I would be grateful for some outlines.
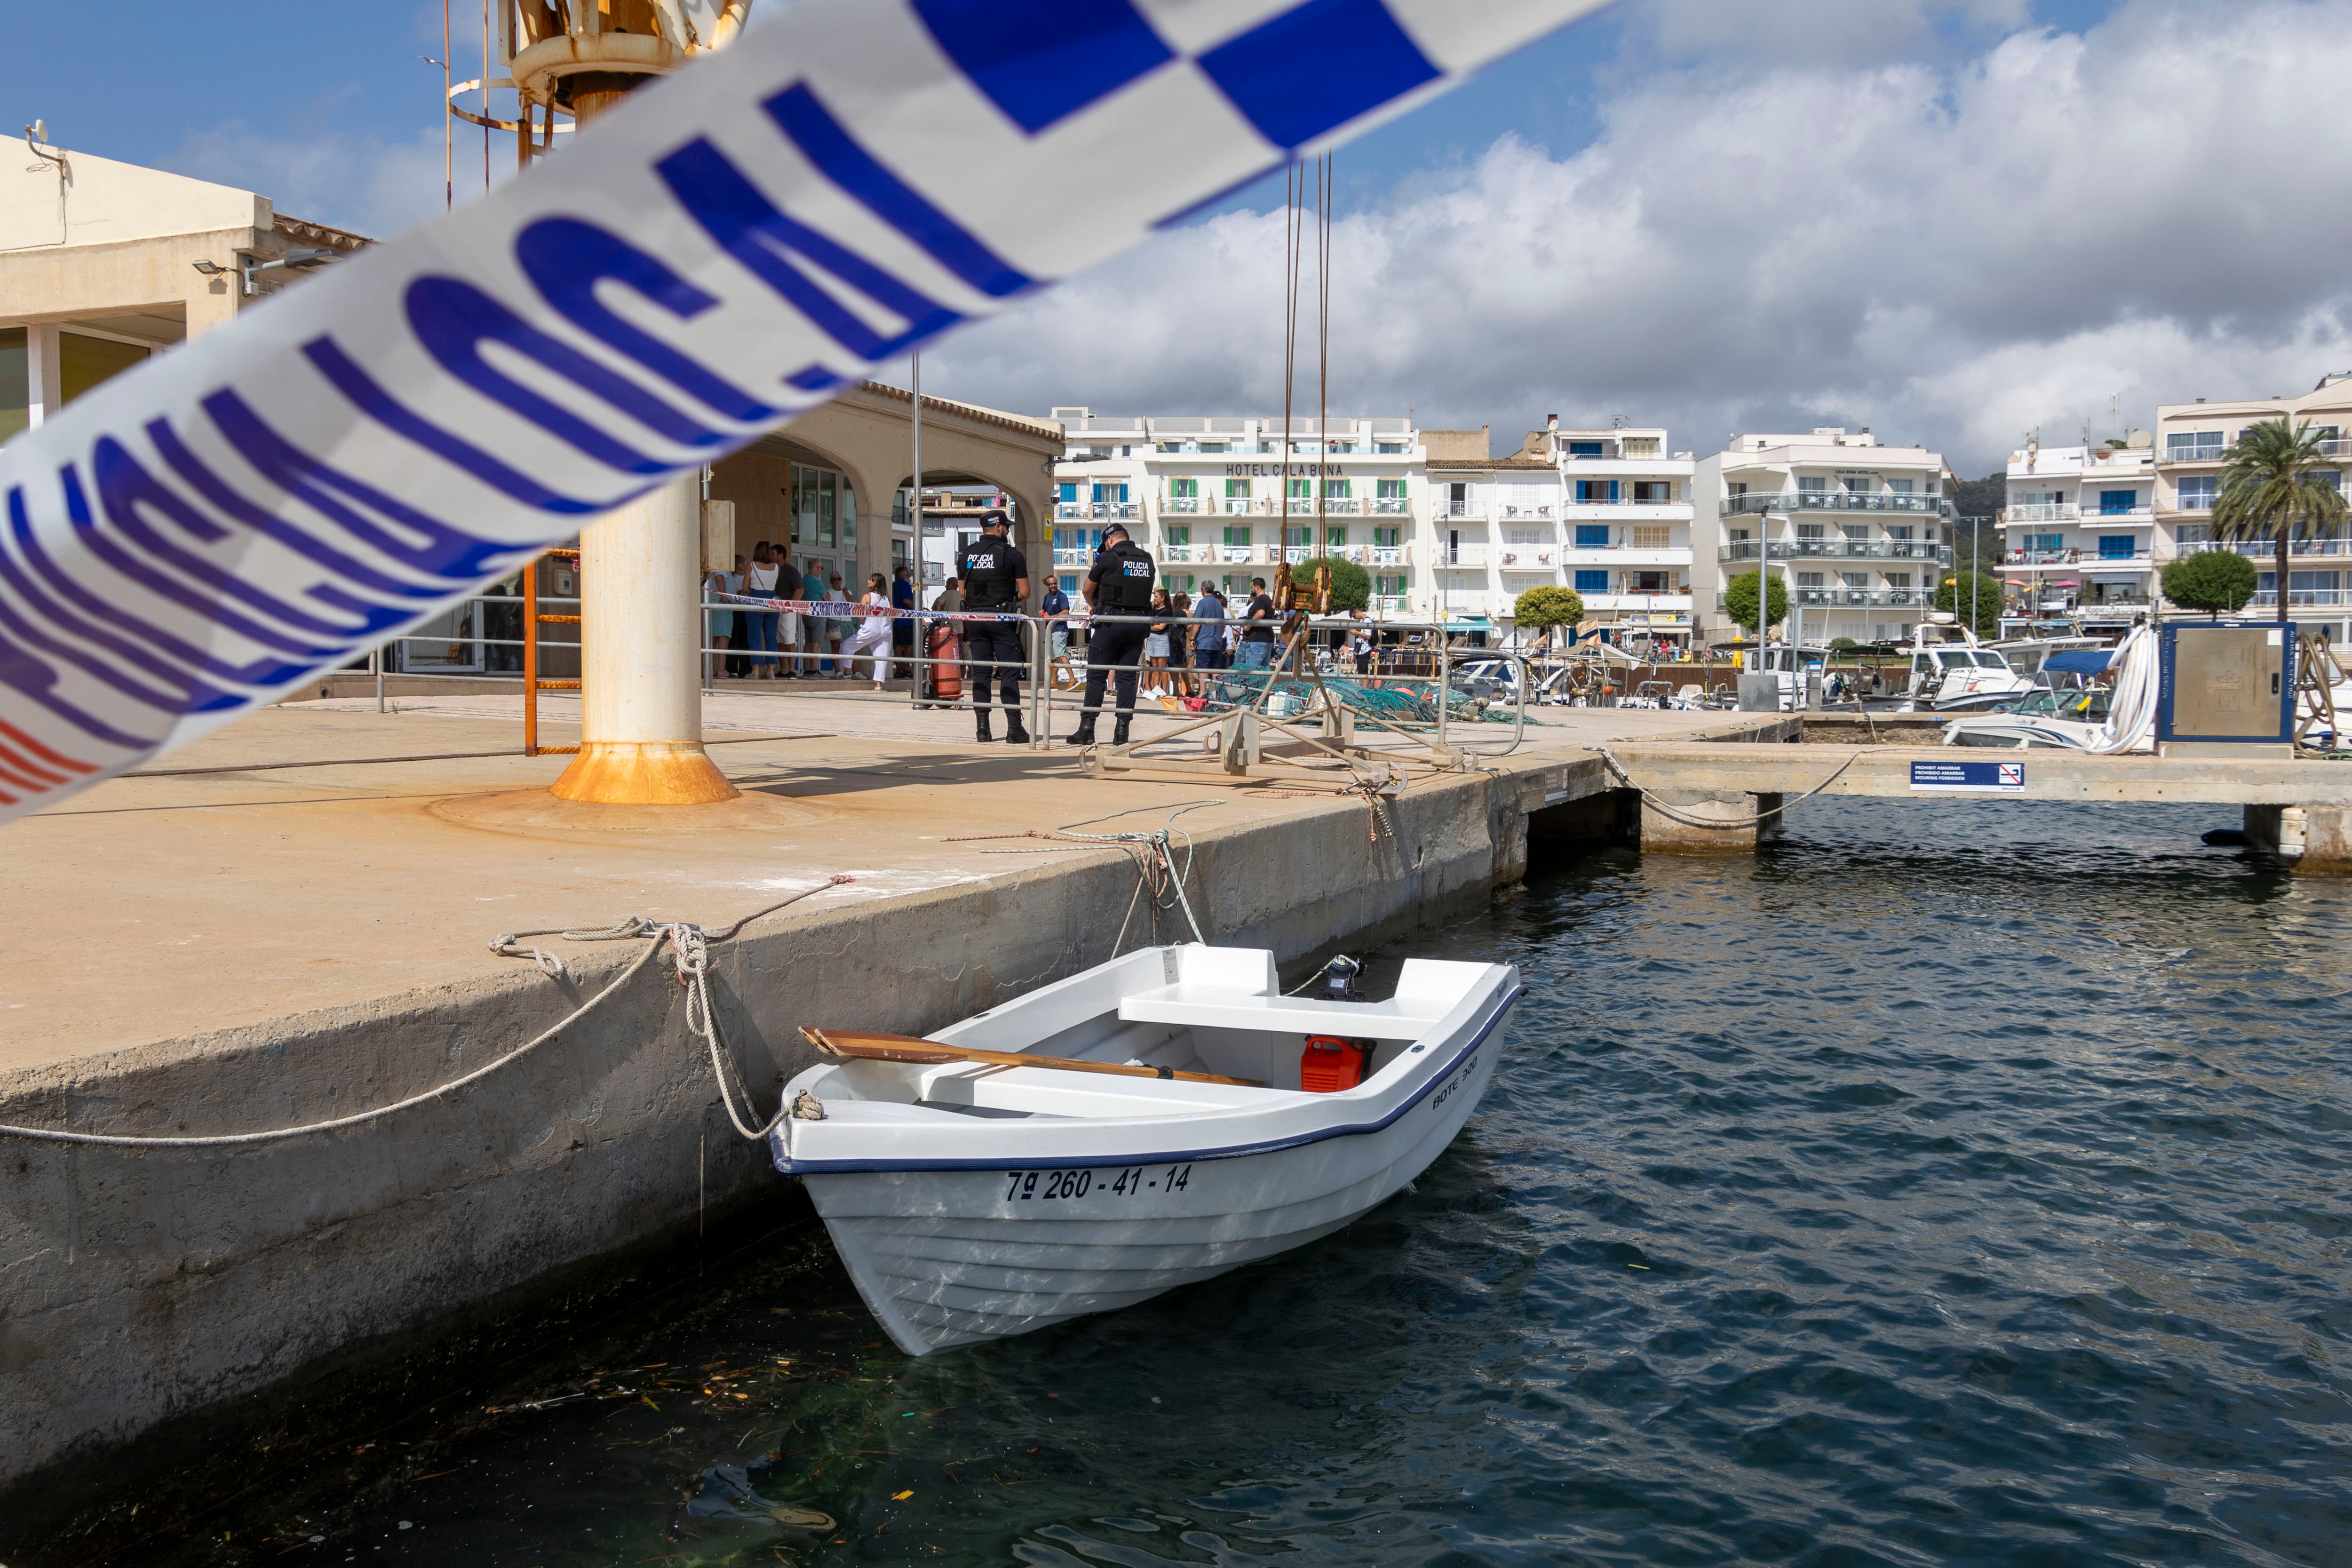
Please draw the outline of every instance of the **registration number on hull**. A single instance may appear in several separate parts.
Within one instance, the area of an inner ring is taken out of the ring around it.
[[[1188,1188],[1192,1168],[1190,1163],[1180,1165],[1133,1167],[1103,1172],[1092,1168],[1008,1172],[1005,1202],[1030,1201],[1059,1202],[1108,1197],[1134,1197],[1149,1193],[1182,1191]]]

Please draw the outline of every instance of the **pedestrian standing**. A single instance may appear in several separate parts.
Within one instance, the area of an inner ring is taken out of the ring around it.
[[[730,608],[706,610],[706,634],[709,650],[706,655],[710,671],[723,674],[727,667],[734,614]],[[714,571],[706,576],[703,586],[706,603],[718,600],[721,595],[737,591],[729,587],[729,574],[722,571]]]
[[[862,603],[871,613],[861,617],[850,642],[845,646],[843,662],[845,671],[861,653],[869,657],[875,689],[878,692],[887,689],[893,630],[898,618],[887,613],[895,606],[888,582],[880,573],[870,574]]]
[[[1195,605],[1193,614],[1204,623],[1198,627],[1193,650],[1197,668],[1204,671],[1229,668],[1230,651],[1227,646],[1227,605],[1219,587],[1212,582],[1203,587],[1203,592]]]
[[[1129,744],[1138,677],[1138,663],[1145,643],[1156,565],[1151,556],[1133,543],[1124,525],[1113,524],[1105,531],[1105,544],[1089,571],[1085,590],[1088,605],[1096,618],[1089,626],[1087,670],[1083,715],[1071,741],[1082,746],[1096,744],[1095,726],[1108,681],[1116,670],[1117,721],[1112,745]],[[1106,616],[1129,618],[1105,620]]]
[[[743,618],[749,622],[751,679],[773,679],[773,652],[777,646],[779,613],[771,609],[750,612]],[[763,540],[755,543],[748,573],[746,593],[751,598],[772,599],[776,596],[778,569],[772,542]]]
[[[1169,667],[1171,646],[1171,622],[1164,618],[1155,620],[1147,627],[1143,657],[1145,668],[1162,677]],[[1164,589],[1154,589],[1150,614],[1163,617],[1172,612],[1169,596]],[[1165,688],[1162,679],[1155,679],[1143,687],[1143,694],[1157,699],[1164,694]]]
[[[1192,644],[1196,628],[1191,623],[1192,602],[1189,595],[1180,592],[1170,596],[1172,614],[1171,627],[1171,666],[1178,696],[1188,698],[1196,695],[1190,671],[1193,664]]]
[[[1274,604],[1266,591],[1266,580],[1254,577],[1251,581],[1252,593],[1242,616],[1244,625],[1241,637],[1236,663],[1240,668],[1265,668],[1271,665],[1276,636]]]
[[[978,620],[965,624],[964,643],[979,742],[992,742],[988,696],[992,677],[1007,716],[1007,742],[1024,745],[1031,740],[1020,715],[1020,676],[1024,659],[1019,622]],[[961,552],[957,565],[963,587],[962,604],[971,612],[1017,613],[1027,601],[1031,583],[1025,556],[1010,541],[1010,519],[1003,511],[992,511],[983,516],[982,535]]]
[[[918,609],[918,595],[912,581],[910,568],[904,563],[896,567],[888,586],[888,599],[894,607],[905,613],[893,617],[891,625],[891,639],[894,658],[903,662],[912,659],[916,637],[916,618],[913,613]]]
[[[831,668],[835,679],[845,679],[848,672],[848,664],[842,647],[854,633],[855,627],[850,618],[841,614],[829,614],[824,623],[829,646],[832,651]],[[830,605],[844,605],[849,603],[842,575],[836,572],[831,575],[825,598]]]
[[[1041,613],[1045,616],[1048,641],[1049,681],[1058,688],[1069,669],[1069,599],[1056,580],[1050,579],[1041,603]]]
[[[775,596],[787,602],[803,599],[803,575],[791,562],[788,545],[778,545],[776,553],[778,572]],[[777,646],[796,655],[803,642],[803,618],[797,611],[785,611],[780,615]],[[800,660],[796,656],[782,658],[780,678],[796,679],[800,669]]]

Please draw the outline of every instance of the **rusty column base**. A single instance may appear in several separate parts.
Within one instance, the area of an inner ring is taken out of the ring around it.
[[[740,795],[698,743],[601,742],[584,743],[580,753],[551,788],[550,793],[562,799],[599,804],[667,805],[703,805],[737,799]]]

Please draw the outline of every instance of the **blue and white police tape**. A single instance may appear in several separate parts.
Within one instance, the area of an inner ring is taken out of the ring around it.
[[[738,448],[938,335],[1140,242],[1157,228],[1293,158],[1338,143],[1602,3],[1599,0],[798,0],[677,81],[635,94],[567,150],[473,204],[355,258],[92,393],[0,450],[0,820],[41,807],[235,717],[414,626],[605,511]]]
[[[771,612],[792,612],[821,618],[892,617],[912,619],[919,615],[925,620],[954,620],[1002,622],[1018,622],[1030,617],[1021,611],[949,611],[872,605],[860,601],[818,601],[772,599],[726,593],[707,594],[705,602]]]

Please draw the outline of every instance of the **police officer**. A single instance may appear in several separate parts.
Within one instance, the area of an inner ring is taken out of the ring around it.
[[[1095,726],[1108,679],[1115,669],[1118,712],[1113,745],[1128,745],[1136,695],[1140,657],[1149,626],[1143,618],[1150,610],[1156,567],[1151,555],[1132,542],[1126,528],[1116,524],[1106,530],[1104,546],[1087,574],[1085,592],[1090,610],[1097,616],[1134,616],[1138,619],[1099,623],[1090,627],[1087,653],[1087,670],[1083,717],[1071,740],[1079,746],[1096,744]]]
[[[965,622],[964,644],[980,742],[993,742],[988,701],[992,677],[996,680],[1007,720],[1007,742],[1021,745],[1030,742],[1020,715],[1020,678],[1024,657],[1019,622]],[[1029,569],[1024,554],[1009,542],[1010,520],[1002,510],[984,515],[980,537],[959,555],[958,573],[963,583],[963,607],[970,611],[1018,611],[1025,603],[1030,590]]]

